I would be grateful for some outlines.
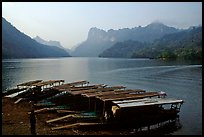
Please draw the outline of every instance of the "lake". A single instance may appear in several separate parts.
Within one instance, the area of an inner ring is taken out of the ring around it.
[[[168,134],[175,135],[202,135],[202,66],[200,62],[186,61],[166,61],[162,60],[140,59],[123,59],[119,58],[115,59],[111,58],[93,58],[70,57],[66,58],[60,58],[38,59],[6,59],[2,60],[2,92],[9,88],[15,87],[17,84],[32,80],[40,79],[45,80],[50,80],[61,79],[65,80],[65,83],[82,80],[86,80],[90,82],[90,84],[106,84],[110,86],[115,86],[119,85],[124,86],[128,89],[143,89],[147,91],[166,91],[167,96],[184,100],[184,103],[181,107],[179,122],[182,127]]]

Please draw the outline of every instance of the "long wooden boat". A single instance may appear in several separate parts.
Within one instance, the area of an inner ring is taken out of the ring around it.
[[[13,88],[5,91],[5,92],[2,93],[2,97],[5,96],[6,96],[19,92],[24,90],[28,88],[20,88],[16,87],[18,88]]]
[[[29,87],[34,84],[41,82],[43,80],[32,80],[34,81],[30,81],[22,83],[17,85],[17,87]]]
[[[57,94],[61,93],[62,91],[55,90],[48,88],[46,89],[45,89],[42,91],[36,91],[32,92],[32,91],[27,93],[27,94],[22,97],[25,98],[27,100],[33,101],[37,101],[45,99],[56,95]]]
[[[19,91],[5,96],[6,97],[14,98],[26,93],[27,92],[29,92],[29,89],[28,88],[24,88],[24,89]]]
[[[17,85],[17,87],[10,89],[9,89],[2,93],[2,96],[6,96],[10,95],[13,97],[15,95],[17,95],[13,93],[17,93],[20,92],[28,88],[33,84],[41,82],[43,80],[33,80],[31,81],[25,82]],[[10,94],[14,94],[12,95]]]
[[[113,105],[111,106],[111,110],[106,110],[104,114],[104,117],[107,122],[111,122],[121,124],[133,124],[137,123],[138,125],[153,124],[167,120],[176,118],[179,115],[177,115],[180,111],[181,105],[182,105],[184,101],[179,99],[167,98],[144,98],[142,99],[127,100],[117,101],[112,101]]]

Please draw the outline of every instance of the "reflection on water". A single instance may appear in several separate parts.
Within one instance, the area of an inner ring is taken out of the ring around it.
[[[166,121],[158,124],[152,125],[151,125],[148,130],[148,127],[143,127],[135,129],[131,130],[133,131],[129,133],[132,135],[173,135],[171,134],[182,128],[182,126],[179,120],[179,118],[177,118],[175,119]]]
[[[181,108],[180,117],[180,123],[182,124],[182,128],[172,133],[176,135],[180,134],[185,135],[202,135],[202,65],[198,62],[168,61],[144,59],[119,59],[97,58],[83,58],[77,57],[73,58],[71,57],[69,58],[38,59],[22,59],[2,60],[2,92],[7,88],[11,88],[20,83],[32,80],[40,79],[45,80],[63,79],[66,82],[71,82],[81,80],[86,80],[93,84],[106,84],[111,86],[118,85],[124,86],[128,89],[143,89],[149,91],[165,91],[168,97],[178,98],[184,100],[184,103]]]

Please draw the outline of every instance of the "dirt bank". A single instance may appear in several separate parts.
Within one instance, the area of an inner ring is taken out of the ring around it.
[[[20,102],[16,104],[13,102],[17,101],[11,98],[3,97],[2,100],[2,135],[31,135],[30,128],[30,124],[28,112],[31,111],[31,107],[32,107],[30,103],[25,101],[20,101]],[[96,129],[98,130],[85,129],[87,130],[75,128],[70,129],[58,130],[50,130],[53,126],[53,124],[48,124],[44,121],[54,118],[58,117],[56,113],[39,113],[41,114],[36,114],[36,120],[37,118],[36,125],[36,129],[37,135],[115,135],[128,134],[128,132],[126,131],[118,131],[102,130]],[[54,126],[58,125],[55,122]]]
[[[55,112],[46,112],[44,113],[37,113],[36,116],[37,121],[36,122],[36,131],[37,135],[163,135],[168,134],[168,135],[179,129],[180,127],[174,125],[174,123],[167,126],[166,128],[162,127],[155,130],[153,129],[147,132],[146,131],[139,131],[138,133],[138,129],[130,128],[132,129],[120,129],[112,127],[103,126],[102,129],[100,126],[98,127],[73,128],[56,130],[51,130],[51,128],[58,126],[70,124],[70,121],[68,120],[61,121],[47,124],[46,121],[55,118],[59,117],[59,114]],[[20,101],[19,103],[15,104],[16,99],[9,98],[3,97],[2,100],[2,135],[31,135],[30,126],[30,121],[28,112],[30,112],[32,108],[32,104],[26,101]],[[39,109],[40,108],[35,108],[35,110]]]

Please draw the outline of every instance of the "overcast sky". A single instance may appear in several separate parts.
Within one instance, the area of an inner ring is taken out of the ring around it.
[[[202,2],[130,2],[124,3],[126,2],[2,2],[2,16],[19,30],[32,38],[38,35],[42,38],[46,40],[53,40],[60,41],[61,45],[66,48],[70,48],[77,44],[87,40],[88,32],[91,27],[96,27],[102,29],[106,31],[110,29],[119,30],[117,29],[138,27],[139,25],[144,27],[152,22],[157,21],[161,22],[169,26],[180,28],[187,28],[191,26],[198,25],[202,25]]]

